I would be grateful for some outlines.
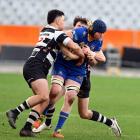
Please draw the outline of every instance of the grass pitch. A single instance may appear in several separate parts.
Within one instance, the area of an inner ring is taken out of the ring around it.
[[[140,83],[140,79],[134,78],[127,78],[105,77],[100,77],[94,76],[96,77],[91,77],[92,84],[92,88],[90,96],[90,103],[89,107],[109,117],[116,117],[121,127],[122,131],[122,136],[119,140],[140,140]],[[12,129],[8,124],[7,119],[5,116],[5,112],[10,108],[14,108],[30,95],[32,96],[31,91],[21,75],[19,74],[0,74],[0,140],[19,140],[38,139],[43,140],[48,139],[52,140],[51,134],[54,130],[46,130],[42,133],[38,134],[36,138],[22,138],[19,136],[19,132],[22,127],[28,116],[28,111],[23,112],[17,121],[17,129]],[[94,122],[80,119],[77,110],[77,100],[73,106],[72,113],[63,128],[63,133],[65,137],[65,140],[116,140],[116,138],[106,126],[99,123]],[[56,104],[56,111],[53,120],[53,126],[55,126],[58,119],[59,112],[63,102],[63,98]]]

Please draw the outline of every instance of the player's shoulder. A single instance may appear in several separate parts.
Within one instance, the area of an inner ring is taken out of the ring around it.
[[[52,26],[48,25],[47,25],[43,27],[41,31],[48,31],[58,34],[65,34],[64,31],[58,29]]]
[[[49,31],[50,32],[55,32],[56,29],[52,26],[48,25],[44,26],[41,30],[41,32]]]
[[[56,30],[55,31],[55,39],[56,41],[58,37],[59,39],[59,36],[62,40],[68,38],[69,38],[64,31]]]
[[[96,40],[92,41],[92,43],[90,45],[91,50],[95,51],[99,51],[102,47],[102,40]]]
[[[73,37],[74,41],[78,42],[78,43],[82,41],[86,36],[87,38],[88,31],[87,33],[87,28],[85,27],[80,27],[73,30]]]
[[[87,33],[88,29],[85,27],[81,27],[73,29],[73,33]]]
[[[55,34],[62,35],[60,34],[65,34],[66,35],[64,31],[56,30],[55,29]]]

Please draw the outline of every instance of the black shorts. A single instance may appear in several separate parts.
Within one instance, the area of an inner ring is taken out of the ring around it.
[[[23,70],[23,75],[26,81],[31,88],[31,82],[32,82],[38,79],[42,79],[42,78],[46,79],[48,73],[51,66],[50,62],[47,60],[44,62],[43,62],[40,60],[36,58],[29,58],[24,65]]]
[[[83,80],[82,84],[80,88],[80,90],[77,96],[80,98],[88,98],[89,96],[90,90],[91,88],[90,77],[85,77]]]

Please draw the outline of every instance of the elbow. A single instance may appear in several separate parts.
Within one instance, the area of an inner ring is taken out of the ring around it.
[[[102,63],[106,62],[106,57],[102,57],[104,58],[101,58],[101,62],[104,62]]]

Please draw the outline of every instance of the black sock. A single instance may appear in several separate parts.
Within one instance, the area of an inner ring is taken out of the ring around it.
[[[18,107],[13,110],[17,115],[18,115],[26,109],[29,109],[30,107],[27,101],[24,101],[23,103],[18,106]]]
[[[51,105],[50,103],[45,109],[42,114],[46,116],[47,113],[49,109],[53,107],[52,103]]]
[[[110,127],[112,124],[112,123],[111,119],[108,118],[104,116],[98,112],[94,111],[92,111],[93,113],[92,118],[89,120],[91,120],[103,123]]]
[[[24,130],[25,129],[31,130],[32,129],[32,125],[34,122],[35,121],[40,117],[40,114],[35,110],[31,110],[31,111],[27,120],[24,126]]]
[[[51,123],[55,109],[54,105],[53,107],[49,108],[49,109],[46,115],[46,119],[45,123],[47,126],[51,125]]]

